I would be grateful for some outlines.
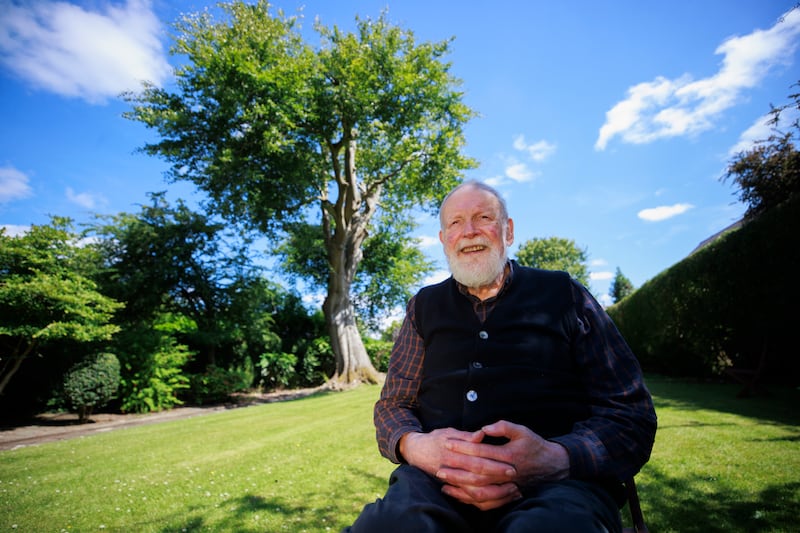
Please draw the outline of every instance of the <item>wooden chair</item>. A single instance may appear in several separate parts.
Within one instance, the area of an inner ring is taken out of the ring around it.
[[[630,511],[633,527],[623,528],[623,533],[650,533],[644,521],[643,515],[634,479],[630,478],[624,482],[629,510]]]

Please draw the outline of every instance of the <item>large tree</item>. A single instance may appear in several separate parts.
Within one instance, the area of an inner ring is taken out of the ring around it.
[[[533,238],[521,244],[516,255],[517,260],[524,265],[542,269],[566,271],[574,278],[587,287],[589,282],[587,262],[588,257],[586,249],[582,249],[577,246],[574,240],[558,237],[550,237],[548,238]]]
[[[460,153],[464,142],[462,127],[474,115],[462,102],[462,95],[445,59],[450,42],[416,43],[412,32],[389,24],[385,12],[376,20],[357,19],[353,34],[315,24],[320,44],[314,47],[302,39],[296,18],[272,13],[266,0],[250,5],[239,1],[223,5],[224,16],[219,20],[207,13],[187,17],[177,23],[173,53],[182,59],[176,73],[176,91],[146,85],[141,93],[127,95],[133,109],[126,115],[158,131],[162,139],[143,148],[146,152],[164,157],[171,163],[170,179],[191,181],[208,195],[210,208],[232,220],[260,230],[269,237],[284,235],[294,225],[304,222],[321,226],[326,259],[327,293],[323,308],[337,362],[333,384],[378,380],[359,334],[351,291],[363,254],[363,247],[376,214],[401,214],[413,207],[433,208],[473,162]]]

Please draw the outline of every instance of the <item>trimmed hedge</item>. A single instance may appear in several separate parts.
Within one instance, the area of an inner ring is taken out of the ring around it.
[[[781,382],[796,383],[800,362],[794,328],[798,327],[796,306],[800,301],[800,236],[800,199],[796,198],[777,207],[711,243],[650,280],[628,297],[609,308],[608,312],[636,354],[645,370],[670,375],[712,377],[731,365],[747,368],[755,367],[763,349],[767,354],[766,375]]]
[[[77,412],[81,423],[86,422],[90,416],[94,408],[104,406],[116,395],[120,382],[120,364],[116,356],[110,353],[99,353],[76,365],[65,375],[63,387],[65,398],[73,412]]]

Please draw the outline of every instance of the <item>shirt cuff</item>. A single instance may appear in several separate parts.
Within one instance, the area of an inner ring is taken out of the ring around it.
[[[570,477],[576,479],[594,478],[599,476],[601,472],[602,466],[608,460],[608,453],[605,446],[602,441],[592,434],[583,434],[579,435],[575,433],[549,439],[553,442],[560,444],[566,449],[569,456],[570,466]]]

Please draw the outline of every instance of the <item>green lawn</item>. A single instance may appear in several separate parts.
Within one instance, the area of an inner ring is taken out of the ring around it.
[[[370,412],[380,389],[366,386],[349,392],[324,394],[299,400],[249,407],[9,451],[0,452],[0,531],[60,532],[97,531],[174,532],[213,531],[260,532],[338,531],[356,517],[362,506],[383,493],[392,465],[377,454]],[[800,393],[795,390],[773,390],[770,398],[735,399],[735,386],[685,384],[652,376],[648,381],[656,400],[660,426],[652,459],[637,479],[646,520],[652,531],[796,531],[796,512],[800,505]]]

